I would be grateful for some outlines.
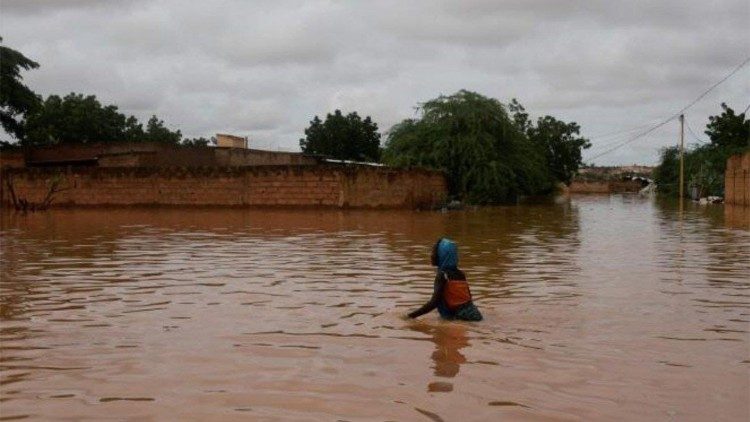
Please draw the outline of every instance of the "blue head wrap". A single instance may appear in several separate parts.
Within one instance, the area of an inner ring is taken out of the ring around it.
[[[442,271],[447,270],[456,270],[458,263],[458,252],[456,243],[446,238],[442,238],[438,244],[437,251],[437,259],[438,269]]]

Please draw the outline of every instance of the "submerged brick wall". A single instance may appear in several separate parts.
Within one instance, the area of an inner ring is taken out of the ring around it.
[[[725,174],[725,204],[745,206],[746,207],[750,206],[750,151],[745,153],[732,156],[728,159]]]
[[[26,166],[25,165],[24,157],[22,152],[12,151],[5,151],[0,153],[0,168],[7,167],[14,167],[18,168]]]
[[[305,206],[373,208],[428,208],[444,200],[446,193],[446,183],[443,173],[420,170],[402,170],[378,167],[321,165],[317,166],[292,166],[228,167],[200,168],[109,168],[83,167],[72,169],[51,168],[21,169],[5,169],[2,175],[2,204],[7,205],[11,202],[6,181],[11,180],[17,197],[41,203],[52,180],[58,179],[63,190],[56,195],[52,206],[99,206],[156,205],[178,206],[193,205],[220,206]]]
[[[623,181],[616,180],[612,181],[573,181],[569,187],[569,193],[582,193],[601,194],[618,193],[639,192],[643,187],[639,181]]]

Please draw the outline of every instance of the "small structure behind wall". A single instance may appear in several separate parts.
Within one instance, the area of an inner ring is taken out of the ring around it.
[[[232,135],[224,134],[216,134],[216,146],[220,148],[235,148],[248,149],[248,141],[247,137],[241,137]]]

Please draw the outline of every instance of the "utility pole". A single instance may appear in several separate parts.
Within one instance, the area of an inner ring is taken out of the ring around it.
[[[679,186],[680,208],[682,208],[682,204],[684,195],[684,114],[681,114],[679,118],[680,120],[680,163]]]

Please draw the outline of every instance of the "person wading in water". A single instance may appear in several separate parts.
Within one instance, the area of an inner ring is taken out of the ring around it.
[[[483,317],[479,310],[473,303],[471,293],[464,273],[458,267],[458,252],[456,243],[446,238],[440,238],[433,247],[431,257],[432,265],[438,267],[434,283],[434,289],[431,299],[420,308],[408,314],[408,318],[416,318],[437,308],[441,318],[452,320],[481,321]]]

